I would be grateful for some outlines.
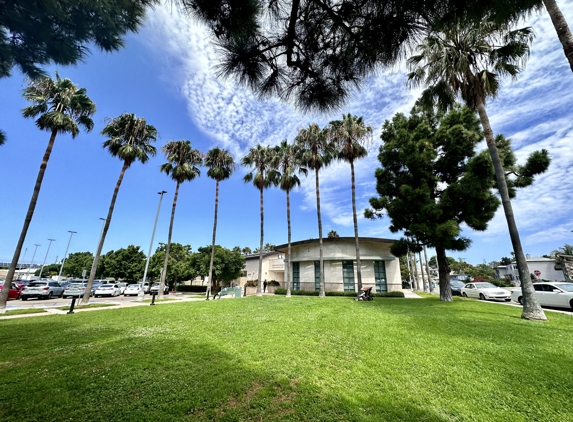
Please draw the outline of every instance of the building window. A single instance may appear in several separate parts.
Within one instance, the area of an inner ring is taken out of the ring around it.
[[[343,277],[343,283],[344,291],[348,291],[355,292],[354,274],[354,265],[353,261],[342,261]]]
[[[293,273],[292,275],[293,283],[293,290],[297,291],[300,290],[300,263],[295,261],[292,265],[292,269]]]
[[[314,261],[314,265],[315,285],[315,291],[320,291],[320,261]]]
[[[378,293],[388,291],[387,285],[387,281],[385,267],[385,261],[374,261],[374,269],[375,283],[376,289],[374,290]]]

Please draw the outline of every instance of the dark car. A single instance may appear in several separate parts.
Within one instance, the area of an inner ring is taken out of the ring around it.
[[[461,289],[462,288],[467,284],[458,280],[451,280],[450,282],[451,292],[452,296],[462,296]]]
[[[13,299],[19,299],[20,295],[20,290],[15,283],[11,283],[11,286],[9,291],[8,300]],[[5,283],[4,281],[0,281],[0,290],[1,292],[3,288]]]

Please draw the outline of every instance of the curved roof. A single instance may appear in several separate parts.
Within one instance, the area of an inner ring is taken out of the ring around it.
[[[366,242],[371,242],[391,244],[395,243],[395,240],[391,239],[368,237],[359,237],[359,243]],[[356,237],[349,237],[323,238],[323,243],[334,243],[342,241],[347,242],[349,241],[354,242]],[[309,239],[300,241],[291,242],[291,247],[309,244],[319,243],[319,238],[313,239]],[[288,244],[281,245],[275,246],[275,251],[281,252],[285,252],[284,249],[288,248]]]

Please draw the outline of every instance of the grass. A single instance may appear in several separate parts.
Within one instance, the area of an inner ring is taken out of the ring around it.
[[[9,315],[13,315],[30,314],[47,312],[43,309],[37,308],[30,308],[26,309],[21,309],[7,310],[4,315],[8,316]]]
[[[265,296],[231,300],[171,303],[167,306],[122,308],[75,314],[4,320],[0,325],[1,350],[0,365],[0,420],[9,421],[345,421],[573,421],[570,404],[573,387],[573,323],[572,316],[548,312],[549,322],[533,322],[520,319],[521,308],[457,299],[452,303],[442,303],[435,297],[420,299],[377,299],[372,302],[357,302],[347,298],[283,297]]]

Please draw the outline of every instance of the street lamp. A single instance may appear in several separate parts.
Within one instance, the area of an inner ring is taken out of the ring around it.
[[[28,268],[26,275],[26,279],[29,280],[29,273],[30,269],[33,264],[33,263],[37,249],[37,248],[42,245],[36,244],[34,244],[35,248],[31,262],[29,267]]]
[[[41,280],[43,270],[44,268],[51,245],[52,242],[56,240],[54,239],[48,239],[50,242],[46,253],[45,258],[43,262],[39,276]]]
[[[157,211],[151,239],[149,250],[147,257],[143,278],[141,287],[138,293],[138,301],[143,301],[144,295],[144,284],[146,280],[147,273],[151,255],[154,238],[155,233],[161,206],[162,199],[164,194],[168,192],[162,191],[157,193],[160,195],[159,203]]]
[[[58,278],[58,282],[60,282],[61,278],[62,271],[64,266],[68,251],[71,241],[73,234],[78,233],[74,231],[68,231],[70,234],[69,242],[68,242],[66,250],[62,262],[59,273]]]

